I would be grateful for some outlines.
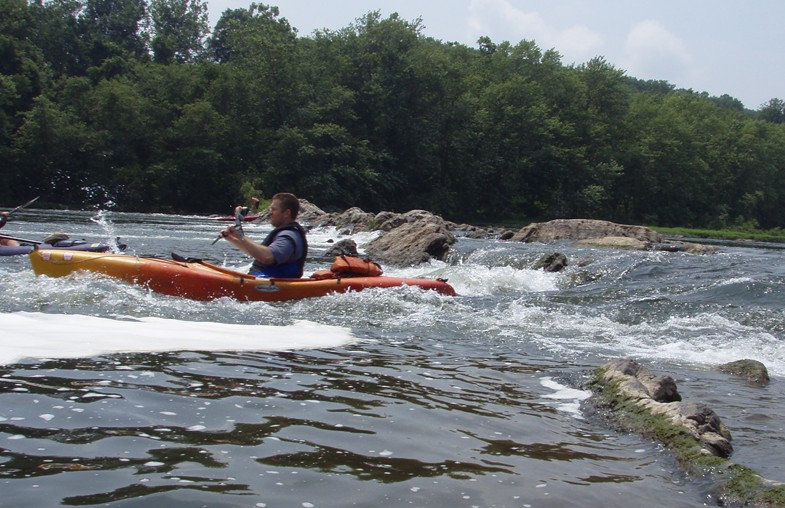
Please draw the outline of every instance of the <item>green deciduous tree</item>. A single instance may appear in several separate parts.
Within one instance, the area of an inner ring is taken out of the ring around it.
[[[21,194],[39,194],[57,196],[65,202],[84,206],[85,188],[101,182],[99,174],[101,167],[93,135],[79,119],[50,100],[43,96],[36,99],[32,109],[23,115],[24,120],[16,136],[13,148],[16,166],[25,169],[10,181]]]
[[[195,61],[202,53],[204,49],[204,42],[209,32],[207,3],[202,0],[152,0],[150,4],[150,13],[152,29],[152,37],[151,44],[155,61],[166,65],[173,62],[188,63]]]
[[[78,205],[102,192],[126,210],[225,212],[243,196],[290,190],[328,209],[358,206],[370,211],[424,208],[462,221],[541,220],[558,217],[590,217],[655,225],[780,227],[785,221],[785,127],[783,102],[775,98],[756,111],[745,110],[737,99],[678,89],[666,82],[636,80],[600,57],[579,65],[563,65],[558,50],[542,50],[533,40],[495,42],[482,36],[475,48],[425,37],[423,22],[370,12],[343,29],[319,31],[302,38],[276,8],[262,4],[224,11],[202,54],[206,25],[206,2],[197,0],[0,0],[0,177],[0,200],[16,202],[52,181],[62,204]]]
[[[58,76],[71,76],[84,75],[90,62],[87,60],[85,40],[82,36],[79,18],[84,6],[82,0],[38,0],[30,3],[30,9],[34,14],[35,26],[32,38],[36,45],[40,49],[49,68]]]
[[[87,48],[87,54],[92,66],[98,65],[108,59],[115,57],[130,57],[142,60],[147,59],[147,30],[148,14],[145,0],[85,0],[84,10],[79,19],[82,36]]]
[[[758,113],[760,119],[774,123],[781,124],[785,124],[785,101],[777,98],[773,98],[767,103],[761,106]]]
[[[32,41],[35,31],[34,15],[23,0],[0,0],[0,76],[4,76],[2,97],[4,118],[3,123],[12,122],[17,113],[27,110],[46,85],[46,70],[41,50]]]

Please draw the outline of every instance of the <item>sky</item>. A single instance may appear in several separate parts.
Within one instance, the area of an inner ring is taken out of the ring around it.
[[[781,28],[785,15],[785,2],[773,0],[659,0],[646,2],[634,0],[283,0],[273,1],[267,0],[260,3],[279,6],[281,17],[285,17],[301,36],[309,36],[316,30],[345,28],[367,13],[378,10],[385,18],[396,11],[404,20],[413,21],[421,17],[425,36],[475,47],[480,36],[488,36],[495,43],[506,41],[516,44],[524,39],[535,41],[542,50],[555,49],[561,54],[563,65],[581,64],[599,55],[629,76],[646,80],[664,80],[676,86],[715,96],[728,95],[741,101],[747,108],[756,110],[773,98],[785,99],[785,68],[782,64],[782,52],[785,47],[785,31]],[[211,23],[215,23],[225,9],[249,8],[251,0],[207,0]]]

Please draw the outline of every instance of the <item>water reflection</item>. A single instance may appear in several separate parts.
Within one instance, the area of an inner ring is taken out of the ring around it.
[[[271,466],[315,469],[323,472],[350,475],[360,480],[374,480],[386,483],[406,481],[415,478],[428,478],[446,476],[456,479],[467,479],[475,476],[496,473],[514,474],[513,470],[476,463],[448,460],[432,463],[424,462],[416,459],[373,456],[365,455],[331,447],[317,446],[311,451],[277,455],[256,459],[259,463]]]

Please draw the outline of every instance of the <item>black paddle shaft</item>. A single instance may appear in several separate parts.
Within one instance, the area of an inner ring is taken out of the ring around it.
[[[1,234],[0,235],[0,239],[12,240],[23,243],[28,243],[34,245],[40,245],[44,242],[32,240],[14,237]]]
[[[18,211],[30,205],[36,201],[41,197],[37,196],[26,203],[18,206],[12,210],[7,213],[9,217]]]

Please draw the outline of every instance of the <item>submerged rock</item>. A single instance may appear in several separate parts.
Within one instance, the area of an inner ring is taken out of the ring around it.
[[[577,241],[576,244],[581,245],[585,245],[601,247],[606,247],[635,250],[648,250],[652,248],[652,243],[634,238],[615,236],[608,236],[600,238],[591,238]]]
[[[744,359],[724,364],[719,366],[719,371],[744,378],[748,381],[757,384],[764,385],[769,383],[770,379],[767,369],[764,364],[758,361],[749,359]]]
[[[356,242],[350,239],[342,239],[330,247],[324,254],[326,257],[345,256],[352,256],[357,257],[359,256]]]
[[[718,250],[715,246],[690,242],[667,240],[653,246],[653,249],[668,252],[683,252],[693,254],[709,254],[714,253]]]
[[[547,272],[558,272],[565,268],[568,264],[567,257],[563,254],[557,252],[555,253],[547,254],[543,256],[533,265],[533,269],[537,270],[541,269]]]

